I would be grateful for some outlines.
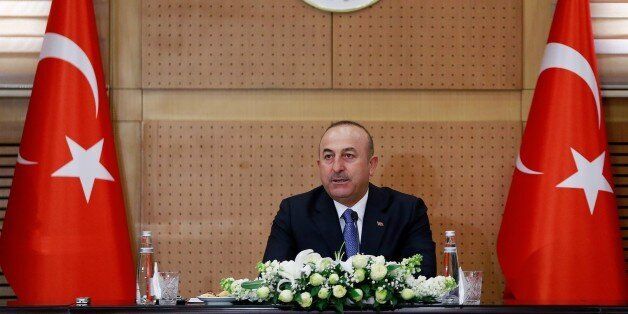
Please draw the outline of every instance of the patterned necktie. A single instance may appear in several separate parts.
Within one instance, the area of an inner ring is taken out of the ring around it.
[[[353,219],[352,214],[354,211],[349,208],[343,213],[342,217],[345,221],[345,227],[343,233],[344,238],[346,247],[347,258],[357,254],[359,251],[359,243],[358,232],[357,228],[356,223]]]

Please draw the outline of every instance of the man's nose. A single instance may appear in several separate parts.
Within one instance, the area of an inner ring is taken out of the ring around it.
[[[344,170],[345,168],[343,161],[340,158],[336,158],[333,163],[332,168],[333,171],[336,172],[340,172]]]

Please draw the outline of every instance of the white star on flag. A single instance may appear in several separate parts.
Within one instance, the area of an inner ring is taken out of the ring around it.
[[[69,162],[54,172],[51,176],[54,177],[74,177],[79,178],[82,186],[84,195],[88,204],[95,180],[98,179],[110,181],[115,181],[108,171],[100,162],[100,160],[104,139],[102,139],[88,149],[86,150],[70,138],[66,136],[66,140],[73,159]]]
[[[583,189],[591,215],[594,213],[595,205],[599,191],[604,191],[613,193],[612,189],[609,183],[603,175],[605,151],[594,160],[590,162],[573,148],[571,150],[578,171],[557,185],[560,188],[572,188]]]

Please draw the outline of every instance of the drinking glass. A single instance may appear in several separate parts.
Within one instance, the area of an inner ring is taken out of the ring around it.
[[[179,287],[179,272],[163,272],[159,271],[158,274],[158,280],[159,286],[161,290],[161,297],[159,300],[159,305],[175,305],[177,300],[178,293]]]
[[[482,271],[463,271],[464,285],[464,305],[480,305],[481,294],[482,286]]]

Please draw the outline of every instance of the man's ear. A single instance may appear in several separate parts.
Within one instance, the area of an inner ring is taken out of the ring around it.
[[[369,175],[371,178],[374,174],[378,163],[378,158],[377,156],[373,156],[369,161]]]

